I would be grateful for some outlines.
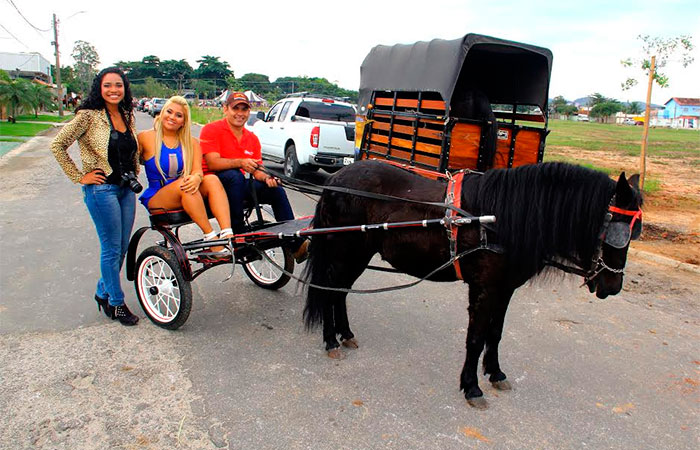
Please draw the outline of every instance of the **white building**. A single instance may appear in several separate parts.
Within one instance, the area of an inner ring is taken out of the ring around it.
[[[51,75],[51,63],[36,52],[30,53],[18,53],[0,52],[0,68],[8,73],[11,78],[25,78],[30,80],[37,79],[49,84],[53,82]]]

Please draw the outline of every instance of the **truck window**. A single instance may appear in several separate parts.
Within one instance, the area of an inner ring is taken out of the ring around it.
[[[355,109],[346,105],[340,105],[335,103],[317,102],[312,102],[302,101],[297,109],[296,115],[307,117],[312,119],[333,121],[350,122],[355,122]]]
[[[288,101],[283,104],[282,109],[280,113],[279,119],[278,119],[280,122],[285,120],[286,117],[289,109],[292,102],[290,101]]]
[[[274,105],[272,109],[269,112],[267,117],[265,121],[268,122],[273,122],[278,114],[282,105],[282,103],[277,103],[279,104]]]

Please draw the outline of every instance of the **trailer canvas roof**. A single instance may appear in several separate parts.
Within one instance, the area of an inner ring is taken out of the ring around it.
[[[451,102],[459,101],[460,92],[467,88],[475,88],[481,90],[493,104],[516,104],[536,105],[546,112],[552,63],[552,52],[546,48],[475,34],[468,34],[461,38],[453,40],[436,39],[428,42],[423,41],[412,44],[401,44],[390,46],[380,45],[373,48],[365,59],[361,67],[359,106],[365,106],[370,103],[372,91],[382,90],[399,91],[430,91],[440,93],[448,108]]]

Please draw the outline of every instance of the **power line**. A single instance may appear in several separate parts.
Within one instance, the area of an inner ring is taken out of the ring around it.
[[[48,32],[52,30],[50,29],[41,29],[32,24],[22,13],[12,0],[7,0],[24,20],[28,24],[33,28],[38,31],[43,32]]]
[[[30,47],[20,40],[9,31],[4,25],[0,24],[0,28],[1,26],[8,34],[18,42],[28,49],[30,49]]]

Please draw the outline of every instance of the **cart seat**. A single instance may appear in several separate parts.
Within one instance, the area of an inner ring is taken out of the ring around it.
[[[154,210],[150,210],[150,216],[149,218],[152,226],[180,226],[192,223],[192,219],[191,218],[184,209],[169,210],[161,209]],[[209,207],[205,202],[208,219],[215,218]]]
[[[149,218],[152,226],[180,226],[192,223],[192,219],[191,218],[184,209],[167,210],[163,209],[153,209],[148,211],[150,214]],[[210,219],[215,218],[206,200],[204,201],[208,218]],[[243,204],[244,212],[254,207],[254,205],[246,199]]]

